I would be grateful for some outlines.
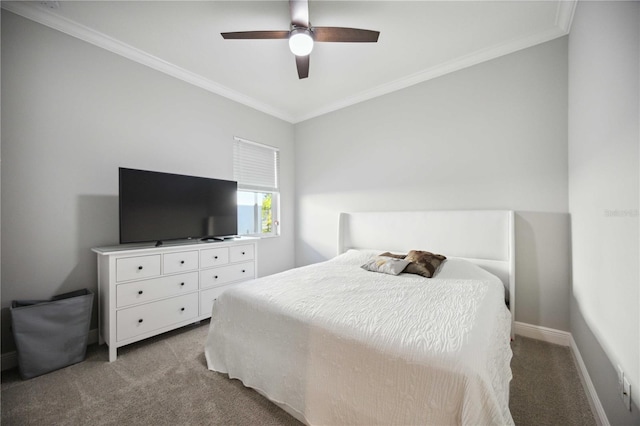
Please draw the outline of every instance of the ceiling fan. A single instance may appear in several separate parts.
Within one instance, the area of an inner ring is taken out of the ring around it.
[[[275,31],[252,31],[230,32],[220,33],[224,39],[288,39],[290,49],[296,58],[296,63],[299,79],[307,78],[309,73],[309,56],[313,48],[314,42],[378,42],[379,31],[340,27],[312,27],[309,21],[309,15],[308,0],[290,0],[291,26],[289,30]]]

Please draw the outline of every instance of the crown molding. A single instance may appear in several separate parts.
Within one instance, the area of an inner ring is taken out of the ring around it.
[[[555,23],[565,34],[569,34],[578,1],[579,0],[559,0],[557,6]]]
[[[28,19],[99,47],[198,87],[288,122],[293,122],[293,117],[289,114],[213,81],[120,41],[107,35],[61,16],[53,12],[49,8],[40,6],[37,2],[2,1],[2,8]]]
[[[529,36],[517,39],[488,48],[477,51],[473,53],[407,76],[402,78],[376,87],[322,108],[313,111],[307,114],[294,117],[296,123],[300,122],[344,108],[430,80],[460,70],[530,47],[564,36],[566,32],[557,28],[545,32],[533,34]]]
[[[521,50],[564,36],[569,34],[573,18],[578,0],[558,0],[555,19],[556,28],[543,32],[513,40],[485,49],[480,50],[470,54],[382,85],[313,111],[307,114],[294,117],[294,124],[313,118],[368,100],[396,91],[457,71]]]
[[[569,33],[578,0],[558,0],[555,19],[555,28],[548,31],[513,40],[488,48],[477,51],[473,53],[359,93],[305,114],[294,115],[276,108],[173,64],[76,22],[60,16],[46,7],[39,6],[37,2],[1,1],[2,8],[39,23],[94,45],[211,92],[293,124],[307,120],[439,77],[487,61],[564,36]]]

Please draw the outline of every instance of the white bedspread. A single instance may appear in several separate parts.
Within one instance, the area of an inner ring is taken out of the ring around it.
[[[455,259],[447,260],[433,280],[409,274],[395,276],[365,271],[360,267],[372,254],[351,250],[329,261],[288,271],[238,285],[223,293],[215,302],[205,352],[209,369],[240,379],[247,386],[258,390],[272,400],[286,406],[307,423],[321,425],[384,424],[464,424],[469,425],[514,424],[508,408],[509,382],[511,378],[510,313],[504,304],[504,287],[499,279],[471,263]]]

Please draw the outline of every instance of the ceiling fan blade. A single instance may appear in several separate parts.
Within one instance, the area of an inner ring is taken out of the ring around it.
[[[299,79],[303,79],[308,77],[309,71],[309,60],[310,56],[308,55],[306,56],[296,56],[296,63]]]
[[[290,8],[291,22],[293,26],[307,28],[309,27],[309,13],[308,0],[290,0],[289,2]]]
[[[224,39],[288,39],[290,32],[288,31],[243,31],[239,32],[232,32],[220,33]]]
[[[353,28],[335,27],[313,27],[312,30],[315,41],[320,42],[377,42],[380,33],[377,31]]]

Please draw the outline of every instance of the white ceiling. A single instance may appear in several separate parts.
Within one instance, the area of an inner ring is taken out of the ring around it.
[[[223,40],[219,32],[255,30],[288,30],[290,22],[288,1],[237,1],[112,1],[2,2],[3,8],[99,46],[206,89],[293,123],[298,122],[487,60],[566,35],[570,27],[576,1],[555,0],[535,1],[342,1],[310,0],[310,22],[316,26],[341,26],[377,30],[381,32],[378,43],[317,43],[311,55],[309,79],[298,80],[294,56],[289,52],[286,40]]]

